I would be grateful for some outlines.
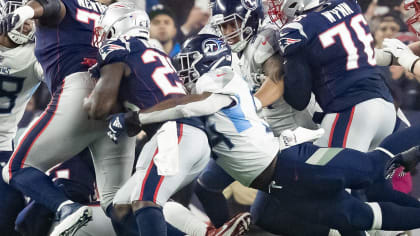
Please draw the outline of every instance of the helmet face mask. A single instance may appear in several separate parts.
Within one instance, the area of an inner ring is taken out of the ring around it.
[[[417,1],[419,0],[405,0],[404,2],[404,6],[406,10],[413,11],[413,15],[407,19],[406,23],[410,31],[414,33],[418,36],[420,36],[420,3]]]
[[[111,4],[99,20],[99,24],[95,27],[94,32],[93,45],[97,47],[101,47],[104,42],[108,40],[114,40],[118,39],[122,35],[137,37],[141,37],[149,40],[150,21],[148,15],[142,10],[134,10],[134,6],[129,3],[123,2],[116,2],[118,3]]]
[[[230,46],[231,50],[236,53],[242,51],[246,46],[251,37],[257,33],[260,22],[263,18],[262,4],[260,0],[218,0],[213,4],[212,15],[212,24],[217,27],[226,43]],[[225,30],[229,28],[231,30]]]
[[[19,45],[25,44],[29,42],[33,42],[34,41],[35,29],[34,21],[33,20],[29,20],[25,22],[20,29],[16,29],[11,31],[7,34],[10,40]],[[1,17],[4,17],[11,13],[13,13],[16,9],[25,5],[26,1],[27,0],[21,1],[10,1],[0,0],[0,9]]]
[[[202,58],[203,57],[198,51],[195,51],[191,52],[181,52],[175,57],[175,61],[174,65],[177,70],[178,77],[182,80],[186,88],[187,88],[190,92],[193,87],[196,81],[200,76],[200,75],[195,66]]]
[[[184,84],[188,91],[192,91],[197,80],[204,74],[219,67],[226,66],[230,66],[232,60],[231,55],[231,51],[224,41],[214,35],[208,34],[200,34],[186,41],[181,52],[174,57],[174,65],[177,71],[179,78],[183,80]]]

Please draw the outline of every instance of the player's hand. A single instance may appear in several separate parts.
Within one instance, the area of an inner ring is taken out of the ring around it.
[[[118,142],[118,138],[125,130],[125,114],[123,113],[118,113],[112,115],[108,118],[109,122],[107,135],[113,142],[117,144]]]
[[[123,113],[119,113],[112,115],[107,119],[109,122],[107,135],[114,143],[118,143],[118,138],[123,132],[127,132],[127,136],[132,137],[138,134],[142,129],[142,125],[139,120],[138,115],[138,113],[133,111],[128,111],[130,112]]]
[[[385,174],[384,172],[385,179],[389,179],[393,178],[394,175],[397,169],[402,166],[403,162],[402,157],[403,156],[399,155],[395,157],[388,162],[385,167]]]
[[[386,38],[383,43],[384,49],[383,47],[384,52],[386,52],[390,53],[395,57],[397,58],[399,64],[409,71],[412,72],[413,67],[414,63],[420,58],[414,54],[410,49],[409,47],[399,40],[397,39],[390,39]]]
[[[3,18],[1,19],[0,24],[0,35],[6,34],[7,33],[15,29],[22,27],[25,21],[32,18],[33,17],[35,13],[33,9],[29,6],[24,6],[16,9],[14,12],[7,15]]]

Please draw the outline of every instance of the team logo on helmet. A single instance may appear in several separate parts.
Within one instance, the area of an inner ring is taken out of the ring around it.
[[[204,53],[215,53],[224,48],[225,48],[225,43],[221,40],[215,38],[211,38],[203,41],[202,45],[202,49]]]
[[[254,10],[258,7],[258,3],[256,2],[259,0],[241,0],[242,4],[243,5],[245,9],[253,11]]]

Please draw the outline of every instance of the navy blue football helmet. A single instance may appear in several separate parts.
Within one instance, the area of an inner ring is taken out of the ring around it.
[[[257,33],[260,22],[263,20],[264,16],[262,4],[261,0],[218,0],[214,2],[212,9],[212,24],[218,27],[224,39],[229,45],[233,52],[241,52],[246,46],[251,37]],[[232,31],[225,29],[229,26],[231,27]]]
[[[231,50],[222,39],[215,35],[209,34],[200,34],[187,40],[184,44],[181,52],[174,57],[174,65],[178,73],[179,78],[183,80],[184,84],[189,91],[200,76],[214,69],[224,66],[231,66],[232,61]]]

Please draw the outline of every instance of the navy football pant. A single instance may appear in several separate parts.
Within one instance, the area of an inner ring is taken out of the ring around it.
[[[0,178],[0,234],[3,235],[18,236],[19,234],[14,230],[15,220],[18,214],[25,206],[25,201],[23,195],[18,191],[13,188],[7,184]],[[0,162],[1,166],[7,163],[12,153],[11,151],[0,151]]]

